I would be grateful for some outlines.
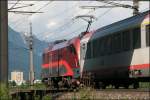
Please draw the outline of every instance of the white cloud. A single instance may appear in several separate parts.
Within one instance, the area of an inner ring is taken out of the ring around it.
[[[47,28],[51,29],[52,28],[55,26],[56,26],[57,22],[56,24],[56,21],[54,21],[50,20],[47,25]]]
[[[73,36],[70,34],[76,35],[72,33],[74,32],[78,35],[80,31],[84,31],[86,27],[87,23],[84,21],[80,19],[73,22],[72,18],[76,17],[75,16],[87,14],[96,16],[100,20],[98,20],[92,24],[92,28],[90,29],[96,29],[101,27],[102,26],[107,25],[113,22],[121,20],[128,17],[132,15],[132,9],[118,8],[112,8],[108,13],[103,15],[103,14],[107,9],[104,8],[98,9],[94,11],[86,9],[83,9],[79,8],[80,6],[95,5],[100,6],[105,4],[100,2],[94,1],[68,1],[70,2],[64,1],[53,1],[53,2],[39,11],[43,12],[45,13],[39,14],[35,14],[31,17],[30,15],[30,20],[32,20],[33,26],[33,32],[35,35],[39,35],[37,37],[44,39],[45,38],[49,39],[49,40],[67,37],[67,38]],[[28,32],[29,30],[29,20],[27,15],[21,15],[9,13],[9,25],[11,25],[16,30]],[[43,6],[50,1],[35,1],[31,2],[27,1],[20,1],[20,3],[24,3],[28,4],[32,3],[36,4],[32,7],[29,7],[20,9],[18,10],[27,11],[35,11]],[[149,4],[146,2],[140,2],[140,11],[142,11],[144,9],[149,7]],[[128,4],[132,5],[132,2],[128,2],[122,1],[121,4]],[[10,8],[13,5],[9,5]],[[119,4],[119,1],[115,1],[118,2]],[[104,17],[99,17],[102,16]]]

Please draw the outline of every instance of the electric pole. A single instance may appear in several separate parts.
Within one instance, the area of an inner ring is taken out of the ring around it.
[[[29,45],[29,79],[31,87],[33,85],[34,85],[35,76],[34,73],[35,75],[34,70],[33,55],[33,39],[32,28],[32,24],[31,21],[29,25],[30,27],[30,31],[28,39],[27,38]],[[8,12],[12,12],[18,14],[28,14],[32,15],[34,13],[44,13],[42,12],[25,11],[12,11],[13,9],[25,8],[23,7],[33,6],[33,4],[29,4],[31,5],[16,7],[14,8],[14,7],[10,9],[8,9]]]
[[[134,10],[133,11],[133,15],[135,15],[139,14],[139,0],[133,0],[133,4]]]
[[[8,9],[7,11],[8,7],[7,9],[8,5],[8,1],[6,0],[0,0],[0,83],[3,83],[7,85],[8,81]],[[0,87],[1,89],[1,85]]]
[[[29,45],[30,59],[30,71],[29,75],[30,83],[31,87],[34,83],[34,70],[33,57],[33,40],[32,27],[32,23],[30,21],[30,30],[29,41]]]

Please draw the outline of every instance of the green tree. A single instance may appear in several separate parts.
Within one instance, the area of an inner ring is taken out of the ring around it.
[[[9,96],[10,98],[9,94],[9,90],[5,84],[4,83],[0,83],[0,100],[9,100],[10,99]]]
[[[14,81],[12,81],[12,86],[16,86],[16,82]]]

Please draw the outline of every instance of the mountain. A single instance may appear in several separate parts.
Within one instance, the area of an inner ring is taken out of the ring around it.
[[[29,51],[27,42],[26,39],[28,38],[18,32],[14,31],[13,29],[9,27],[8,30],[8,45],[9,51],[8,49],[9,57],[9,80],[10,78],[11,72],[15,70],[18,70],[23,71],[24,75],[24,79],[27,80],[29,76],[28,77],[29,73]],[[48,47],[48,43],[44,42],[46,41],[41,41],[34,36],[33,43],[34,52],[33,50],[34,56],[33,55],[34,60],[34,63],[35,77],[39,79],[41,75],[41,71],[42,57],[42,53],[44,49],[44,48]]]

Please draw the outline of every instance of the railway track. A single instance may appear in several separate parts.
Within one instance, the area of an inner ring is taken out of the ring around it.
[[[95,89],[88,88],[84,89],[81,89],[81,90],[77,92],[73,92],[67,93],[69,92],[64,93],[57,98],[57,100],[70,100],[75,99],[79,100],[77,99],[81,99],[85,100],[83,99],[98,100],[107,100],[105,99],[109,100],[113,99],[117,100],[115,99],[120,100],[120,99],[135,100],[150,100],[150,96],[149,93],[150,93],[149,89],[143,89],[145,88],[139,89]]]
[[[69,90],[65,88],[63,89],[44,89],[34,90],[30,89],[26,90],[21,90],[15,91],[10,93],[12,97],[12,100],[14,100],[19,97],[20,99],[21,100],[28,100],[30,97],[30,100],[34,100],[35,98],[33,97],[38,96],[39,96],[40,100],[43,100],[43,97],[46,95],[50,96],[52,99],[53,100],[57,99],[59,100],[66,99],[64,100],[77,99],[94,99],[92,100],[99,99],[134,99],[143,99],[147,100],[150,99],[150,94],[149,96],[150,90],[150,89],[146,88],[134,89],[122,89],[124,88],[118,89],[114,89],[110,88],[104,89],[95,89],[87,87],[87,88],[80,89],[79,91],[73,91],[73,89],[69,89]]]
[[[120,88],[122,89],[115,89],[109,88],[107,89],[94,89],[97,91],[103,91],[108,92],[106,91],[111,92],[111,91],[115,92],[119,91],[122,92],[150,92],[150,89],[146,88],[132,89],[126,89]]]

